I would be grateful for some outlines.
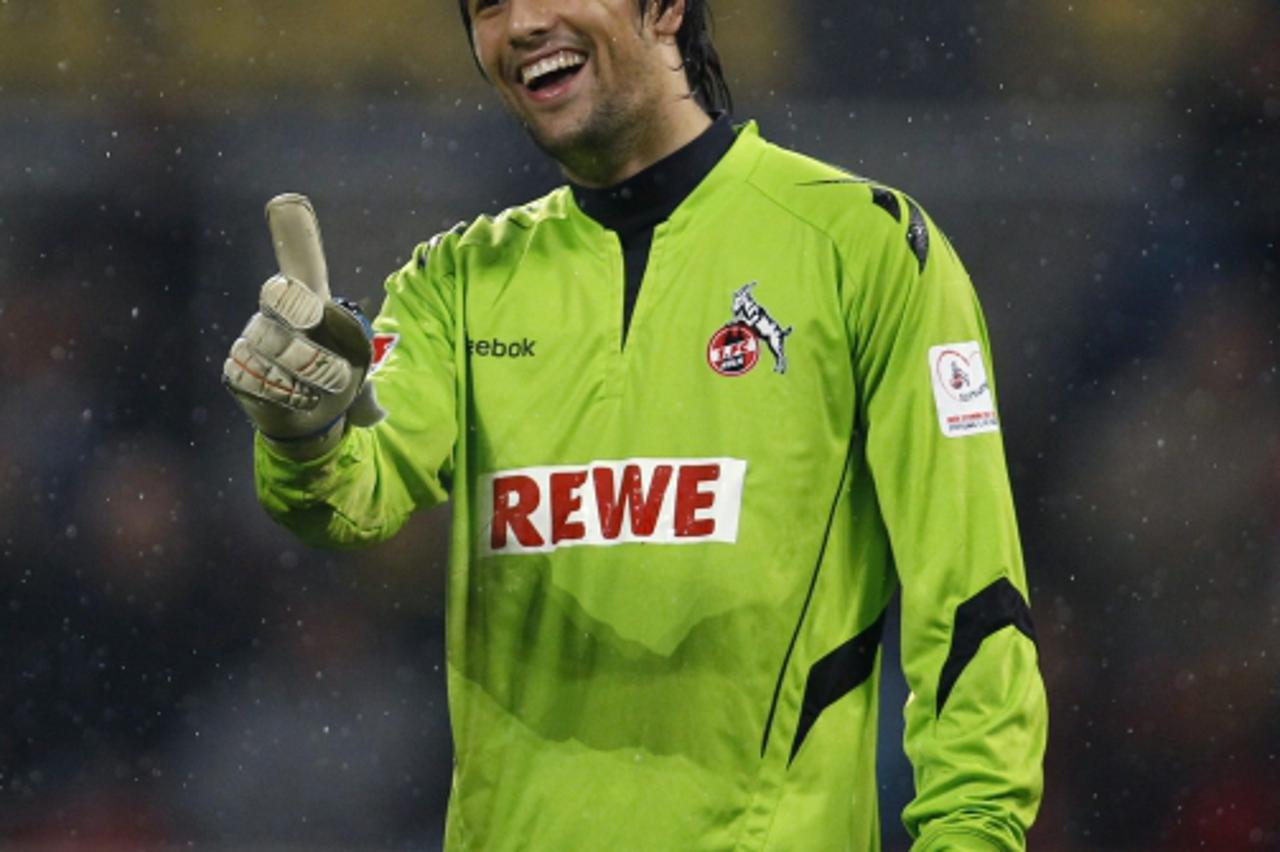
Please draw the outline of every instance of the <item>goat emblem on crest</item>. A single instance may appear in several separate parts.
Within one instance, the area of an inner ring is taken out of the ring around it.
[[[708,345],[708,363],[719,375],[736,376],[744,374],[753,368],[759,359],[759,341],[763,341],[774,357],[774,372],[781,374],[786,372],[785,339],[794,331],[792,326],[783,327],[751,294],[759,282],[751,281],[734,292],[732,302],[732,320],[717,331]]]

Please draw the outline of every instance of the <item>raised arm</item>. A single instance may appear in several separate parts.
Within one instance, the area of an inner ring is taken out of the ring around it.
[[[309,543],[322,546],[357,546],[382,540],[395,533],[414,510],[446,500],[456,435],[455,294],[447,234],[419,247],[407,265],[387,279],[384,307],[371,325],[340,300],[330,300],[327,290],[301,286],[298,279],[317,264],[281,254],[277,228],[273,227],[283,271],[265,284],[259,310],[235,345],[224,369],[225,381],[258,428],[255,444],[255,480],[260,501],[273,517]],[[342,334],[332,333],[335,317]]]

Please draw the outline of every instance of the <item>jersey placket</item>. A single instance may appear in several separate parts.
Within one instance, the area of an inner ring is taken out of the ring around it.
[[[625,373],[623,326],[623,312],[625,281],[625,265],[621,242],[615,231],[603,230],[601,257],[608,272],[603,286],[608,288],[609,297],[602,300],[607,306],[602,322],[610,331],[603,338],[609,350],[604,357],[605,373],[598,399],[616,401],[622,396]]]

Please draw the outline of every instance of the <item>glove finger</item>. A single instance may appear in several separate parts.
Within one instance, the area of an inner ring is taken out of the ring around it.
[[[330,299],[327,268],[317,216],[310,201],[306,196],[295,193],[284,193],[274,197],[267,203],[265,213],[280,271],[287,276],[303,282],[325,300]]]
[[[255,350],[245,338],[241,337],[234,342],[223,368],[224,380],[232,391],[292,409],[302,411],[313,409],[320,402],[320,394],[316,389],[298,379]]]
[[[352,367],[345,359],[271,317],[256,313],[241,336],[254,352],[293,376],[328,393],[337,394],[347,389],[352,379]]]
[[[290,327],[301,330],[309,330],[319,326],[323,319],[327,300],[320,296],[305,284],[281,274],[270,277],[263,285],[260,294],[260,305],[262,311],[278,319]]]

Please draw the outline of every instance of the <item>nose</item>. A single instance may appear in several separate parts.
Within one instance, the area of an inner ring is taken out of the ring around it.
[[[552,3],[547,0],[509,0],[508,29],[508,37],[511,44],[518,47],[526,47],[535,44],[543,38],[552,30],[556,17]]]

